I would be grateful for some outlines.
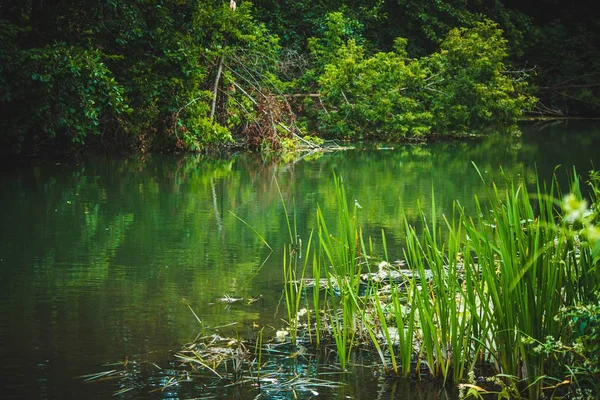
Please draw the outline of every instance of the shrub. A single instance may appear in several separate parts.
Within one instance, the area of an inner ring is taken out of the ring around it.
[[[331,32],[324,37],[320,46],[313,45],[313,55],[318,59],[326,61],[318,80],[324,108],[319,114],[319,129],[332,136],[358,138],[374,137],[385,138],[417,137],[432,133],[443,134],[478,129],[490,124],[514,125],[523,112],[533,105],[533,98],[525,93],[526,85],[524,77],[518,74],[508,75],[503,61],[507,57],[506,43],[498,26],[490,21],[477,23],[471,28],[452,29],[441,45],[440,51],[429,56],[416,59],[409,59],[406,51],[407,39],[397,38],[393,51],[376,53],[367,57],[365,49],[352,38],[333,48],[340,40],[344,20],[331,18]]]

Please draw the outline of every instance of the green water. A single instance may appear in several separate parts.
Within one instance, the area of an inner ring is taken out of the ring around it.
[[[295,208],[299,236],[305,243],[315,220],[317,203],[327,211],[335,208],[334,173],[344,178],[348,198],[360,202],[359,222],[367,235],[372,235],[377,250],[381,229],[385,231],[391,258],[402,258],[402,209],[410,221],[416,220],[417,200],[425,210],[431,210],[431,195],[436,194],[436,218],[451,211],[454,198],[469,210],[474,207],[473,195],[484,196],[486,189],[471,162],[476,163],[488,183],[504,184],[503,175],[533,185],[536,168],[542,178],[549,179],[557,163],[563,165],[558,175],[566,182],[567,172],[575,165],[582,174],[600,161],[600,124],[570,122],[548,126],[526,125],[521,139],[493,135],[482,139],[414,145],[360,146],[353,150],[308,155],[284,164],[242,154],[219,160],[193,156],[178,157],[148,156],[125,160],[90,159],[80,162],[37,162],[32,165],[5,166],[0,176],[2,190],[0,200],[0,385],[3,398],[106,398],[119,388],[119,382],[85,383],[73,377],[102,370],[101,364],[127,359],[143,359],[163,366],[173,359],[169,352],[194,339],[201,328],[183,300],[188,302],[208,329],[235,323],[227,333],[252,338],[260,325],[269,334],[283,325],[285,306],[281,303],[283,245],[290,241],[277,183],[289,210]],[[360,398],[376,392],[385,398],[413,394],[413,398],[439,398],[438,390],[393,385],[368,373],[357,373],[339,393]],[[210,397],[210,389],[191,386],[180,393],[175,389],[150,395],[144,389],[128,392],[128,396],[171,398]],[[216,300],[226,295],[245,298],[263,296],[250,306],[242,302],[227,307]],[[243,224],[234,214],[252,226],[274,248],[272,254],[253,231]],[[229,392],[211,395],[237,396]]]

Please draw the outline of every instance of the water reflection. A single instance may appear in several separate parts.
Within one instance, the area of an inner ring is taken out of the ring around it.
[[[403,216],[415,223],[419,206],[428,213],[435,194],[435,218],[451,213],[454,198],[468,210],[474,210],[474,195],[483,196],[493,182],[502,186],[505,176],[532,185],[536,166],[543,178],[549,179],[556,163],[568,169],[575,164],[581,173],[589,169],[600,145],[598,126],[574,127],[570,124],[543,128],[532,125],[520,140],[499,135],[475,140],[402,146],[382,151],[367,147],[307,157],[286,164],[240,155],[222,161],[195,156],[178,157],[150,156],[126,160],[90,160],[80,163],[43,163],[33,166],[16,166],[2,174],[0,249],[0,377],[6,396],[47,398],[78,397],[95,389],[71,378],[97,370],[100,364],[141,356],[161,364],[169,358],[167,352],[194,338],[201,328],[183,301],[184,297],[208,328],[238,322],[234,329],[240,336],[251,335],[256,326],[280,327],[281,271],[283,245],[290,241],[277,183],[289,211],[295,210],[299,236],[306,239],[316,223],[316,203],[326,211],[334,209],[333,173],[343,177],[349,199],[360,202],[359,221],[366,234],[374,237],[375,248],[384,229],[392,258],[402,258]],[[215,300],[226,294],[244,299],[263,295],[261,302],[226,305]],[[229,211],[253,226],[274,249],[272,255],[257,235]],[[485,180],[484,184],[471,163],[476,163]]]

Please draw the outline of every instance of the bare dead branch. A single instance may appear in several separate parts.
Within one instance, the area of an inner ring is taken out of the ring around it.
[[[556,91],[564,89],[577,88],[584,88],[595,87],[600,86],[600,82],[596,82],[598,83],[583,84],[575,85],[557,85],[540,87],[538,88],[539,90],[550,91]]]
[[[218,92],[218,87],[223,68],[224,61],[225,59],[225,55],[223,54],[220,59],[218,68],[217,72],[213,89],[213,97],[211,107],[210,120],[214,122],[214,118],[216,109],[217,98]]]
[[[291,97],[295,98],[304,97],[310,97],[317,98],[321,97],[321,95],[317,93],[315,94],[304,94],[300,93],[298,94],[285,94],[286,97]]]

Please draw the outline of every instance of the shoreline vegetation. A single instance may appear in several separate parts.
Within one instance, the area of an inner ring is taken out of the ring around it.
[[[564,194],[555,182],[528,185],[507,180],[504,185],[489,184],[486,197],[477,199],[477,211],[468,215],[456,201],[451,215],[435,215],[435,198],[429,210],[420,210],[420,226],[409,225],[407,218],[397,223],[407,236],[403,261],[388,260],[385,231],[379,239],[362,236],[360,203],[347,200],[342,178],[335,177],[337,206],[332,225],[317,205],[317,227],[304,235],[296,229],[294,208],[288,209],[282,194],[281,199],[286,214],[289,243],[284,246],[282,304],[286,318],[281,328],[254,326],[252,339],[240,336],[233,324],[208,329],[186,302],[202,329],[197,338],[174,355],[178,365],[169,373],[170,379],[154,390],[165,390],[170,386],[196,381],[220,382],[220,388],[251,387],[255,396],[313,394],[342,388],[346,380],[339,378],[362,364],[373,375],[400,382],[428,381],[452,398],[558,398],[593,399],[600,390],[600,235],[598,204],[600,192],[600,175],[592,170],[586,189],[574,170],[569,190]],[[91,382],[108,376],[125,379],[132,373],[125,368],[81,377]],[[252,304],[261,298],[244,299],[225,296],[218,302]]]
[[[529,8],[509,1],[484,4],[360,1],[340,7],[316,0],[306,2],[234,1],[86,1],[61,0],[54,3],[30,0],[4,2],[0,7],[0,126],[5,133],[0,141],[3,156],[61,155],[97,150],[116,153],[157,152],[209,152],[233,146],[266,153],[290,152],[301,146],[321,146],[323,140],[353,141],[360,140],[404,141],[458,136],[494,126],[516,133],[516,121],[528,116],[591,117],[598,116],[598,63],[597,32],[593,29],[596,19],[581,7],[560,1],[552,7]]]
[[[338,216],[334,235],[317,209],[318,225],[309,238],[303,262],[290,250],[285,276],[288,282],[285,289],[290,339],[293,345],[301,337],[319,346],[323,339],[335,343],[340,368],[345,369],[354,347],[368,346],[378,355],[382,368],[389,377],[418,377],[424,374],[446,384],[458,385],[464,394],[474,398],[492,395],[502,398],[537,398],[548,397],[593,398],[598,392],[598,332],[600,289],[600,229],[597,225],[598,173],[590,173],[591,203],[584,200],[578,176],[574,172],[570,192],[564,196],[554,181],[548,186],[538,183],[531,195],[526,186],[507,181],[505,191],[492,184],[485,199],[477,199],[477,215],[466,215],[460,204],[455,203],[452,215],[444,215],[436,222],[434,201],[430,214],[421,210],[420,229],[403,223],[407,241],[403,261],[394,265],[387,260],[385,233],[380,236],[384,255],[373,255],[373,238],[364,238],[359,225],[360,205],[347,202],[342,181],[337,178]],[[291,235],[291,249],[298,248]]]

